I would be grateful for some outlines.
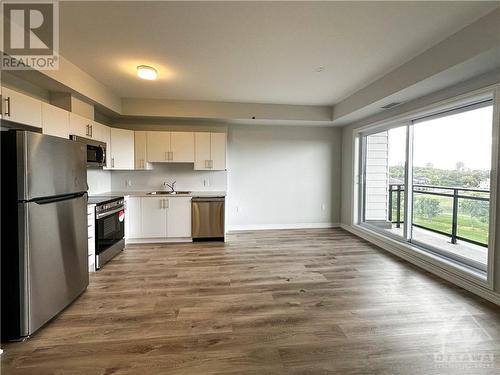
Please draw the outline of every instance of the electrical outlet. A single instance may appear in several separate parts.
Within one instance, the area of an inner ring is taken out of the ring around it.
[[[126,187],[131,187],[132,185],[132,181],[130,180],[126,180],[125,183]]]

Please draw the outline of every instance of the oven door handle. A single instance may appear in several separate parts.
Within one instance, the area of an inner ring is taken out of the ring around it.
[[[111,211],[106,212],[102,213],[96,215],[96,219],[100,219],[104,217],[109,216],[113,214],[121,211],[124,210],[124,206],[122,206],[118,208]]]

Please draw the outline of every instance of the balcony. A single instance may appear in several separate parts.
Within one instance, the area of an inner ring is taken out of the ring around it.
[[[486,270],[488,252],[489,198],[490,190],[413,184],[413,201],[412,242],[428,245],[442,254],[480,269]],[[405,216],[404,207],[404,194],[405,186],[401,184],[389,184],[388,193],[388,221],[390,225],[389,231],[400,236],[403,235],[404,220]]]

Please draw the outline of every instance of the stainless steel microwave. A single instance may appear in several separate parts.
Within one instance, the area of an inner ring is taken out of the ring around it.
[[[70,139],[82,143],[86,144],[87,162],[87,167],[102,167],[106,165],[106,143],[91,139],[90,139],[75,135],[70,135]]]

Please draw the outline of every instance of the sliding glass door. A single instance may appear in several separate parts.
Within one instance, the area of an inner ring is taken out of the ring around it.
[[[493,140],[493,101],[483,99],[454,107],[380,130],[364,133],[361,138],[362,182],[360,213],[360,222],[374,230],[399,240],[411,243],[428,252],[456,263],[483,272],[487,271],[490,222],[490,182]]]
[[[444,255],[486,271],[488,253],[489,211],[493,110],[492,102],[488,102],[416,121],[413,125],[413,215],[412,238],[414,242],[428,246]]]

